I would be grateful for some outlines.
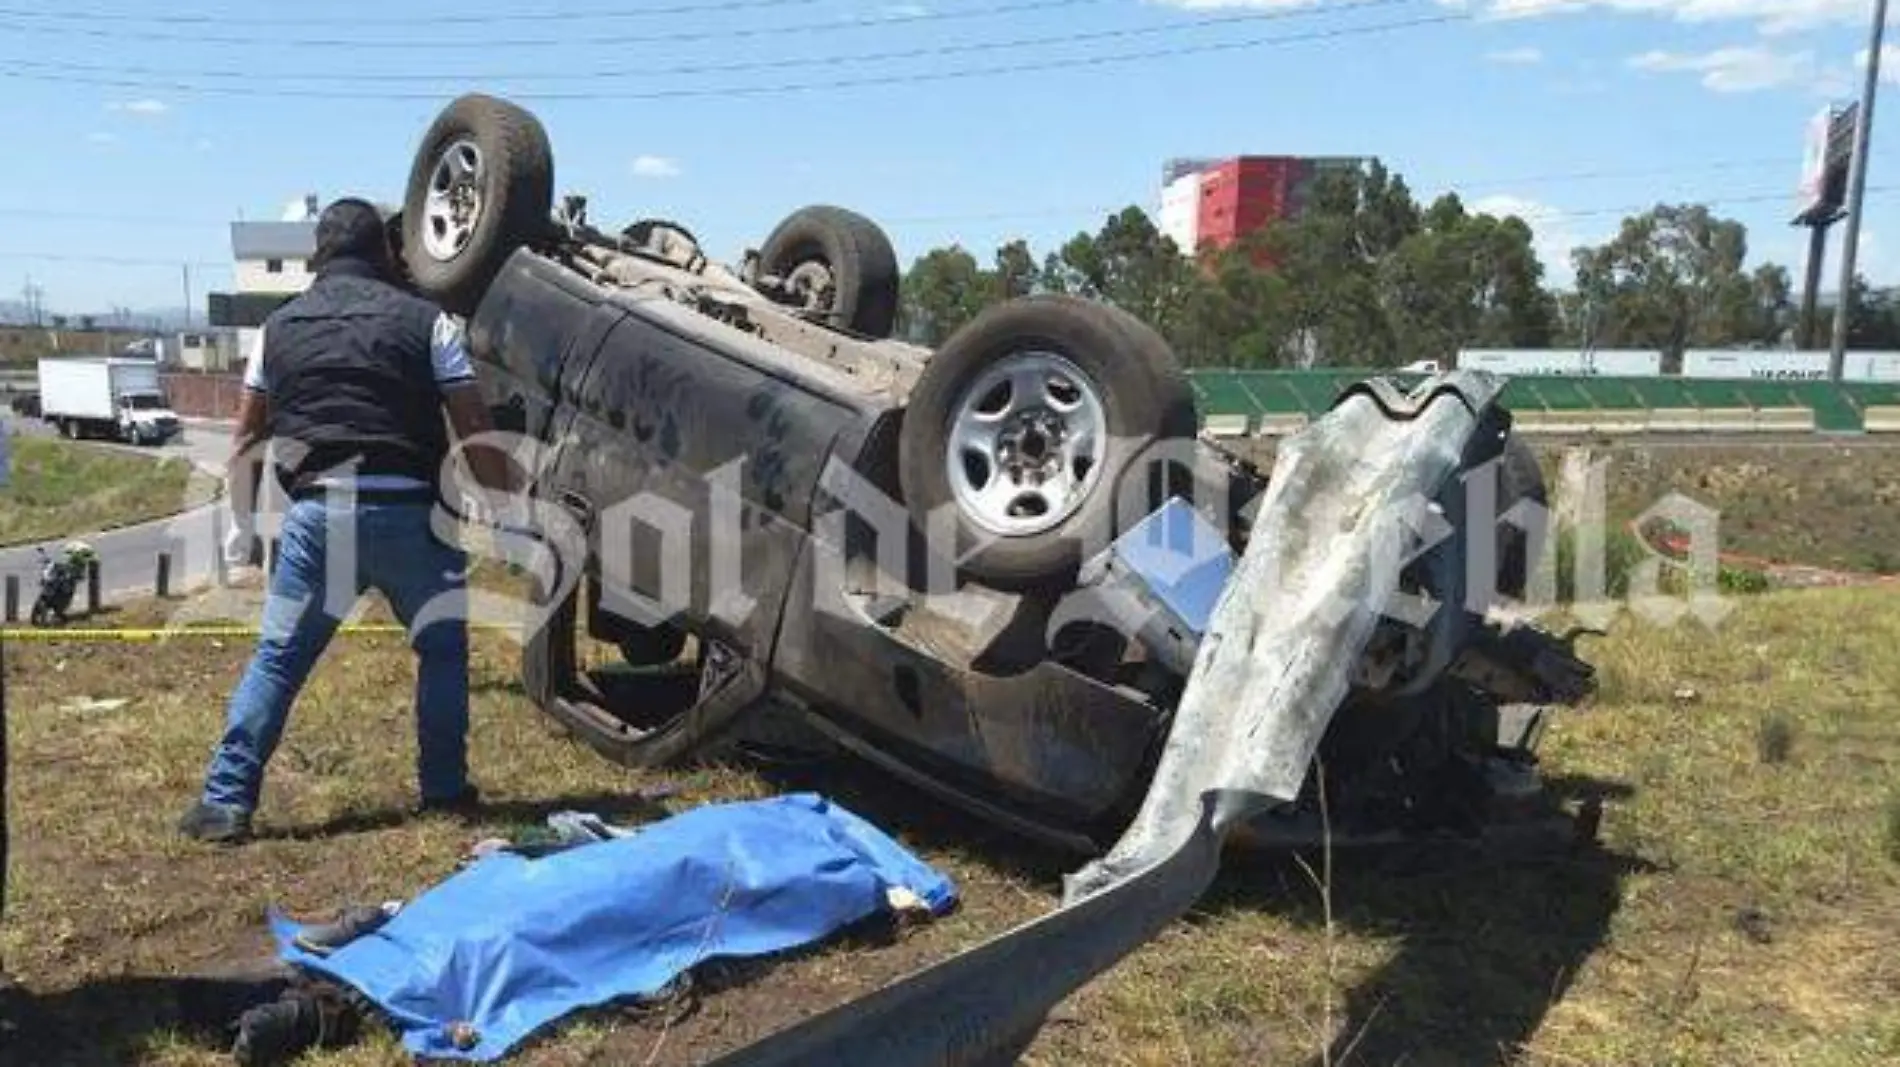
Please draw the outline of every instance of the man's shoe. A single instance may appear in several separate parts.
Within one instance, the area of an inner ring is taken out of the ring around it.
[[[239,844],[249,840],[251,833],[250,814],[237,809],[201,802],[188,811],[179,823],[178,830],[183,836],[201,842],[217,844]]]
[[[470,818],[480,814],[481,800],[479,790],[473,784],[463,786],[462,790],[450,797],[440,798],[424,797],[418,807],[418,813],[424,815],[445,814],[463,818]]]
[[[343,909],[331,923],[306,926],[294,939],[295,946],[315,956],[325,957],[360,937],[378,930],[393,917],[400,908],[400,903],[394,902],[380,906],[356,906]]]

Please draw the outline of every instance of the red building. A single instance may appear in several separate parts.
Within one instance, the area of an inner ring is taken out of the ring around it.
[[[1299,217],[1315,179],[1330,170],[1362,168],[1365,161],[1358,158],[1269,156],[1243,156],[1220,160],[1172,160],[1164,169],[1160,228],[1185,252],[1196,253],[1222,249],[1276,221]]]

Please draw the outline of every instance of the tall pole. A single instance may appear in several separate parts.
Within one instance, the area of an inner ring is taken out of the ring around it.
[[[1854,146],[1850,164],[1847,226],[1843,244],[1841,282],[1836,304],[1830,364],[1830,379],[1836,382],[1843,380],[1844,360],[1851,309],[1853,284],[1856,278],[1858,245],[1861,228],[1871,132],[1875,116],[1875,99],[1879,80],[1885,23],[1887,15],[1887,0],[1875,0],[1868,59],[1861,103],[1857,117]]]
[[[192,296],[190,274],[190,264],[186,263],[181,265],[183,284],[185,316],[185,324],[187,331],[193,326],[192,312]]]
[[[1818,220],[1809,224],[1810,238],[1797,332],[1798,336],[1797,347],[1804,350],[1813,350],[1817,342],[1818,317],[1817,313],[1818,291],[1823,276],[1827,241],[1827,223]]]

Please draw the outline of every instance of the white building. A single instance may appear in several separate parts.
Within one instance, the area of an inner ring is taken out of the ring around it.
[[[286,220],[257,222],[241,221],[230,224],[235,283],[234,292],[209,295],[209,319],[212,325],[237,328],[237,352],[248,352],[263,321],[286,300],[304,291],[313,279],[309,262],[315,251],[315,231],[319,208],[318,197],[314,193],[305,198],[299,211],[288,212]]]

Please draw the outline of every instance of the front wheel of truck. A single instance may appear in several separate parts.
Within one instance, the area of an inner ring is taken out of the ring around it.
[[[1074,579],[1084,559],[1175,495],[1190,496],[1177,477],[1193,448],[1198,425],[1194,396],[1178,361],[1163,338],[1138,318],[1106,304],[1073,296],[1038,295],[992,307],[955,333],[930,359],[910,397],[900,434],[900,474],[907,505],[919,529],[934,530],[940,513],[952,519],[956,542],[939,548],[959,560],[965,574],[1000,588],[1023,591],[1064,586]]]

